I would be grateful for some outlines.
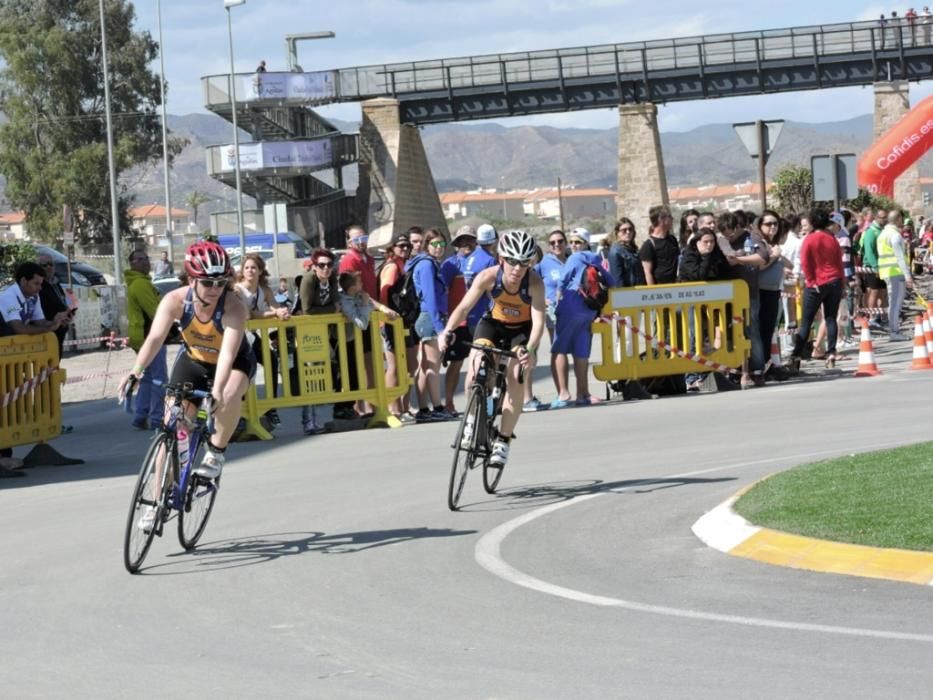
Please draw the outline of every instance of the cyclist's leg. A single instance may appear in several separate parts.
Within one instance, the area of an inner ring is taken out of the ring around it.
[[[518,380],[519,360],[511,359],[508,364],[507,371],[507,388],[502,407],[502,418],[499,431],[503,436],[509,439],[513,433],[522,412],[523,404],[523,386]]]
[[[211,437],[209,446],[222,450],[226,448],[236,429],[240,416],[242,400],[250,384],[250,374],[242,369],[235,366],[224,389],[222,407],[214,414],[214,433]]]

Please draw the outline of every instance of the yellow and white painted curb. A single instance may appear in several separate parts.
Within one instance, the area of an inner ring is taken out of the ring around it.
[[[822,572],[883,579],[933,586],[933,553],[907,550],[881,548],[826,541],[782,532],[752,525],[733,510],[732,506],[745,489],[701,517],[692,527],[694,534],[710,547],[729,554],[781,566]]]

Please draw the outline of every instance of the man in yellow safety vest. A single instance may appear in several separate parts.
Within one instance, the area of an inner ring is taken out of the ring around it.
[[[906,257],[904,240],[901,234],[901,226],[903,222],[903,215],[899,210],[893,209],[889,212],[887,224],[877,238],[879,277],[887,283],[889,303],[888,313],[889,337],[890,341],[909,341],[910,337],[899,332],[899,318],[907,288],[913,289],[913,281]]]

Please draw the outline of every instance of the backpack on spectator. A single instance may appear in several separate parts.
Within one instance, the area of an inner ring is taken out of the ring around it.
[[[600,311],[607,302],[609,298],[609,290],[603,279],[600,268],[597,265],[589,264],[584,269],[581,276],[580,286],[578,290],[582,297],[585,305],[589,308],[595,311]]]
[[[388,288],[388,307],[397,312],[402,320],[405,327],[412,327],[420,314],[420,303],[414,281],[413,274],[417,265],[413,265],[411,269],[402,275]]]

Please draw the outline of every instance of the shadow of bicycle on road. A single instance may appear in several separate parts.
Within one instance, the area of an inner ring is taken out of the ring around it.
[[[234,539],[219,540],[202,544],[190,552],[175,552],[165,557],[173,561],[146,567],[141,571],[153,575],[177,575],[199,573],[247,566],[269,562],[285,557],[310,553],[325,554],[353,554],[376,548],[390,546],[428,538],[457,537],[476,534],[477,530],[459,530],[443,528],[419,527],[329,534],[322,532],[293,532],[256,535]]]
[[[676,487],[736,481],[738,477],[702,478],[688,478],[666,477],[607,481],[598,479],[574,481],[549,482],[505,488],[500,488],[490,499],[460,506],[460,511],[467,512],[505,511],[535,508],[583,496],[611,492],[622,494],[643,494]]]

